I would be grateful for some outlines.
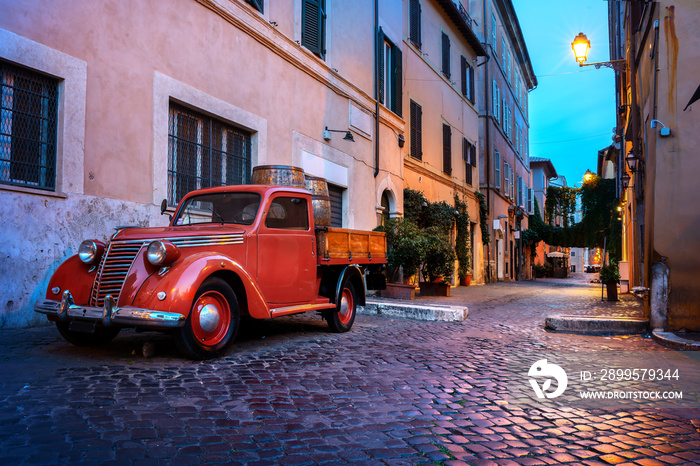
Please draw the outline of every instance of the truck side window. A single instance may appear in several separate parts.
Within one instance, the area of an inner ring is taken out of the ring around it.
[[[278,197],[271,202],[265,223],[266,228],[277,229],[300,230],[308,230],[309,226],[308,217],[308,209],[307,200],[303,198]]]

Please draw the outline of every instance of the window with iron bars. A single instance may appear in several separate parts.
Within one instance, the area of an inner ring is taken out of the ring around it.
[[[56,191],[57,118],[59,95],[59,80],[4,62],[0,60],[0,183],[10,185]]]
[[[171,102],[169,114],[168,179],[168,205],[175,206],[187,192],[197,189],[226,185],[247,184],[250,180],[251,163],[250,134],[213,118]]]

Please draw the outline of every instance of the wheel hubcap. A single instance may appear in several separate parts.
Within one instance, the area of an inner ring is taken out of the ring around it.
[[[338,312],[340,322],[345,325],[351,320],[353,312],[353,297],[348,289],[344,289],[342,295]]]
[[[201,309],[199,317],[200,322],[200,326],[204,332],[210,332],[214,330],[218,325],[220,320],[220,311],[215,305],[211,304],[207,304]]]
[[[226,298],[220,293],[216,291],[208,291],[199,297],[192,310],[193,314],[191,317],[192,325],[192,330],[195,338],[202,346],[214,346],[220,343],[225,337],[230,327],[230,310]]]

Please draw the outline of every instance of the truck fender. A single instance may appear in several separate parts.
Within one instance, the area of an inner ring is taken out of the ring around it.
[[[349,265],[341,272],[338,279],[334,302],[338,304],[339,297],[341,296],[342,290],[346,282],[351,282],[354,286],[356,294],[357,305],[361,306],[365,306],[366,302],[366,298],[363,274],[361,269],[355,265]]]
[[[83,263],[77,255],[73,255],[63,262],[55,271],[49,281],[46,292],[46,299],[60,301],[64,291],[69,290],[75,302],[81,304],[88,304],[88,303],[95,278],[96,266],[91,266]],[[52,288],[59,288],[58,293],[52,293]]]
[[[205,253],[199,253],[188,257],[184,260],[175,264],[162,277],[157,273],[152,274],[142,285],[133,302],[133,306],[142,308],[180,313],[187,317],[196,293],[204,280],[211,276],[222,272],[235,274],[242,283],[246,296],[237,296],[240,302],[245,299],[251,317],[261,319],[270,317],[270,311],[260,290],[254,280],[240,264],[225,255]],[[166,292],[166,297],[161,301],[158,297],[158,292]]]

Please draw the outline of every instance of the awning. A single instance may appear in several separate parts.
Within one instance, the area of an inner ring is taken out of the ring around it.
[[[556,252],[551,252],[547,254],[547,257],[560,258],[569,257],[569,254],[567,254],[562,252],[554,251]]]

